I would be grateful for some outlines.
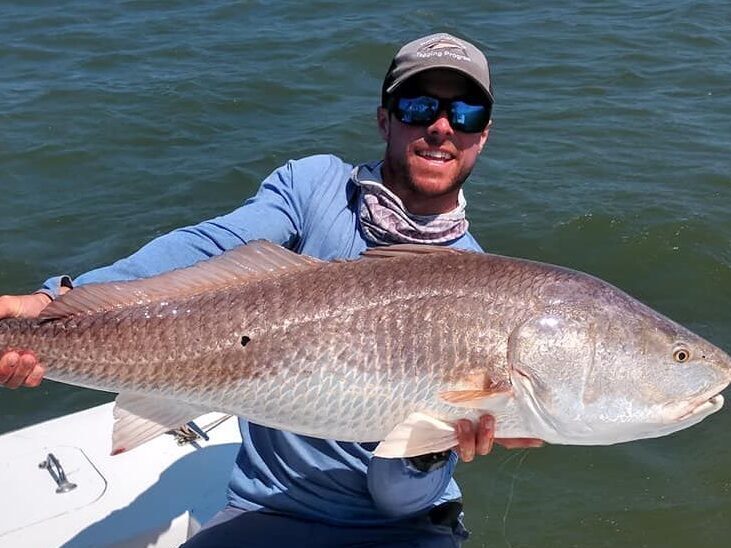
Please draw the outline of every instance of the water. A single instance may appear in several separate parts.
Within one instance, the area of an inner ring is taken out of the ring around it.
[[[616,284],[724,348],[731,351],[731,179],[731,97],[731,4],[720,2],[605,1],[545,4],[538,2],[421,2],[415,6],[355,6],[338,2],[129,1],[107,2],[0,2],[0,293],[31,291],[51,273],[76,274],[128,254],[157,234],[233,209],[257,188],[259,181],[287,159],[329,151],[356,163],[380,157],[383,146],[375,130],[374,116],[384,69],[399,44],[439,29],[469,38],[489,51],[498,102],[490,141],[467,187],[473,234],[489,250],[553,262],[588,271]],[[468,546],[726,546],[731,535],[731,415],[725,410],[696,427],[666,438],[611,447],[549,447],[528,452],[501,451],[459,469],[473,538]],[[107,395],[46,382],[41,389],[0,393],[0,433],[110,399]]]

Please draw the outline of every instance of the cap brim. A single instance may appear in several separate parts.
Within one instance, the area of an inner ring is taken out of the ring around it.
[[[448,64],[434,64],[426,67],[419,67],[411,70],[403,74],[400,78],[396,80],[385,90],[388,95],[392,95],[397,89],[407,81],[418,74],[431,70],[438,69],[446,69],[460,74],[464,76],[474,83],[486,96],[494,104],[494,97],[491,91],[488,89],[480,82],[467,72]]]

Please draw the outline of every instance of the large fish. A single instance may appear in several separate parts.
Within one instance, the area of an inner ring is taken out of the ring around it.
[[[607,444],[664,435],[695,424],[723,406],[722,390],[731,382],[731,359],[723,351],[608,284],[587,274],[531,261],[437,247],[399,246],[371,250],[360,260],[322,262],[260,240],[196,265],[144,280],[80,286],[49,305],[39,319],[0,321],[0,348],[31,348],[46,367],[48,379],[118,393],[113,452],[129,449],[208,410],[226,411],[257,423],[310,436],[347,441],[382,441],[375,454],[389,457],[408,456],[446,449],[457,444],[453,421],[489,412],[496,417],[497,437],[533,437],[560,444]]]

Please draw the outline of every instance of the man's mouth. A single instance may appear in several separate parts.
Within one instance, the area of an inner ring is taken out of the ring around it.
[[[416,150],[415,153],[418,156],[427,160],[437,162],[446,162],[450,161],[454,159],[454,155],[450,153],[445,151],[433,150]]]

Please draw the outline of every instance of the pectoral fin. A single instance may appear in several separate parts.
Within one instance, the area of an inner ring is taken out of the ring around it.
[[[447,450],[457,445],[457,434],[454,426],[444,421],[429,416],[423,413],[414,412],[405,421],[397,425],[375,449],[374,455],[379,457],[390,458],[410,457]]]
[[[502,408],[512,395],[512,389],[508,386],[502,386],[484,390],[459,390],[443,392],[439,394],[441,400],[453,406],[490,411],[495,411]]]
[[[114,409],[114,422],[112,438],[112,455],[122,453],[140,445],[168,431],[179,427],[208,411],[199,407],[164,398],[121,393],[117,397]]]

